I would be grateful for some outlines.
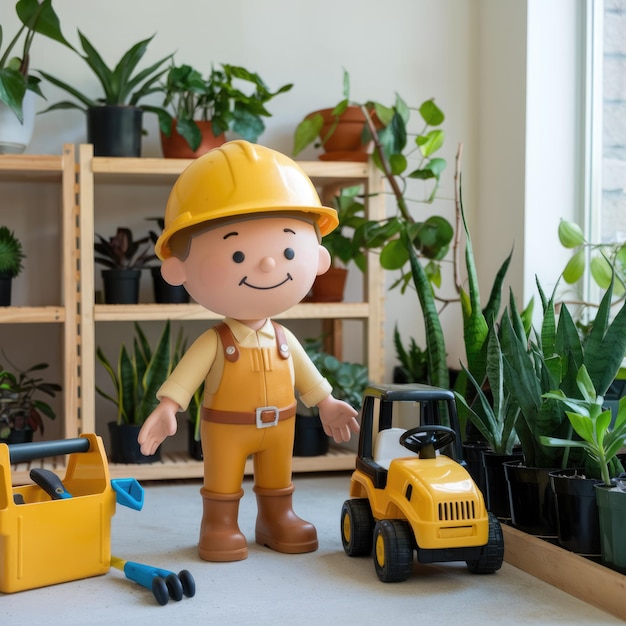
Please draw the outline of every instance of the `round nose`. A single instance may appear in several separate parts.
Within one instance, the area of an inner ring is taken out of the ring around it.
[[[273,257],[267,256],[261,259],[260,264],[260,269],[264,272],[268,273],[272,271],[275,267],[276,263]]]

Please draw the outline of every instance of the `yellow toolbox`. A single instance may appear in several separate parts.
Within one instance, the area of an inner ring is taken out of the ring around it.
[[[110,541],[111,519],[115,512],[116,492],[110,481],[107,459],[102,440],[94,434],[87,434],[75,439],[10,446],[0,443],[0,592],[9,593],[104,574],[109,570],[111,562]],[[61,454],[69,454],[63,485],[71,497],[67,499],[53,499],[37,484],[12,487],[11,464]]]

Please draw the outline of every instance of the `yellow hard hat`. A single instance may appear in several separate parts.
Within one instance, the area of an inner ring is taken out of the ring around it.
[[[164,229],[155,246],[156,255],[162,260],[171,256],[169,241],[172,236],[183,229],[209,221],[257,213],[287,211],[293,213],[308,213],[316,221],[322,237],[332,231],[339,223],[335,209],[322,206],[317,191],[304,171],[291,159],[281,153],[260,145],[241,140],[234,140],[226,143],[199,157],[183,171],[175,183],[169,197],[165,211]]]

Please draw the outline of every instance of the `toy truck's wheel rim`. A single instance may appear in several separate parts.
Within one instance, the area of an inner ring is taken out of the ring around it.
[[[377,575],[382,582],[397,582],[406,580],[412,572],[413,556],[413,542],[411,528],[407,522],[400,520],[382,520],[376,523],[374,531],[374,562]]]
[[[366,556],[371,554],[374,522],[369,503],[367,499],[354,499],[344,502],[341,513],[341,527],[342,543],[345,551],[348,556]]]

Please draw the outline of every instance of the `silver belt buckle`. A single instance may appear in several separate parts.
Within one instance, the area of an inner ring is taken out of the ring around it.
[[[256,408],[256,425],[258,429],[276,426],[279,420],[279,409],[275,406],[268,406]],[[262,414],[268,411],[274,411],[274,419],[271,421],[263,421]]]

